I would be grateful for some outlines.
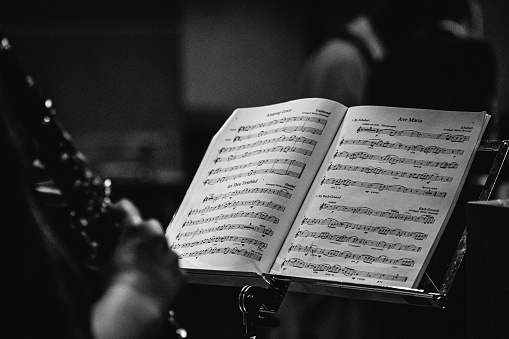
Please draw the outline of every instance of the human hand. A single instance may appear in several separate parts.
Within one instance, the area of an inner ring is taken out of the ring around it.
[[[122,226],[122,232],[119,242],[112,259],[109,274],[112,283],[120,283],[129,286],[153,301],[162,310],[166,312],[170,309],[184,283],[184,277],[178,266],[178,256],[170,249],[161,224],[154,219],[144,220],[135,206],[128,200],[124,199],[111,205],[111,212],[114,220]]]
[[[164,324],[184,282],[184,277],[179,269],[177,256],[169,247],[160,223],[155,220],[144,220],[135,206],[129,201],[125,199],[111,205],[111,214],[115,222],[123,228],[119,241],[109,265],[105,272],[108,279],[104,294],[94,305],[91,318],[91,325],[95,339],[135,339],[158,338],[160,331],[164,328]]]

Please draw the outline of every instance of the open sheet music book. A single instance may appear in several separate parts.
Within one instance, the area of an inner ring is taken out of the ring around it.
[[[450,216],[489,118],[485,112],[460,112],[368,106],[346,107],[339,103],[324,99],[308,98],[267,106],[237,109],[215,135],[183,200],[167,229],[166,234],[171,247],[179,254],[181,267],[194,271],[249,275],[274,275],[378,286],[416,288],[423,274]]]

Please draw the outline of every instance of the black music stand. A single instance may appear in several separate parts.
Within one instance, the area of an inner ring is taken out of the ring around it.
[[[244,324],[248,338],[256,338],[256,326],[273,326],[277,324],[275,317],[287,291],[300,292],[366,300],[405,304],[438,308],[445,308],[449,292],[460,265],[465,256],[467,246],[466,242],[467,234],[463,208],[457,208],[464,206],[468,200],[484,201],[489,200],[497,182],[509,150],[509,140],[483,140],[477,150],[470,172],[455,209],[456,219],[454,213],[441,239],[441,243],[446,242],[443,246],[439,245],[433,257],[437,257],[436,262],[432,259],[418,288],[414,289],[405,288],[361,286],[352,284],[313,280],[302,278],[293,278],[266,274],[262,277],[266,285],[245,285],[239,295],[239,306],[243,314]],[[444,262],[449,265],[435,270],[434,264],[439,267],[438,262]],[[443,258],[451,258],[451,261],[444,261]],[[454,222],[456,227],[449,227]],[[434,281],[441,281],[438,285]]]

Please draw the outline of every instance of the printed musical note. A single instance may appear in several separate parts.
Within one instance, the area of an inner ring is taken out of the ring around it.
[[[354,236],[348,236],[339,234],[335,234],[328,232],[316,232],[305,230],[301,230],[299,229],[296,234],[294,238],[314,238],[326,240],[334,242],[348,243],[358,245],[368,246],[391,250],[397,250],[415,252],[420,252],[423,248],[412,244],[406,245],[399,243],[391,243],[383,241],[378,241],[361,238]]]
[[[401,220],[405,221],[409,221],[426,224],[432,224],[435,222],[435,218],[430,215],[413,215],[409,213],[401,213],[395,210],[380,211],[365,207],[352,207],[341,205],[335,205],[326,203],[320,205],[320,210],[328,210],[349,213],[370,215],[370,216]]]
[[[228,255],[236,255],[248,258],[256,261],[260,261],[263,255],[252,250],[247,250],[243,248],[239,249],[238,247],[208,247],[210,248],[188,252],[183,252],[178,255],[180,259],[193,257],[197,258],[202,256],[219,254]]]
[[[296,160],[284,159],[269,159],[271,160],[266,160],[264,164],[273,164],[286,166],[282,168],[278,168],[270,167],[250,170],[247,172],[242,172],[216,178],[206,179],[203,183],[203,185],[213,185],[245,177],[250,177],[267,174],[274,174],[292,177],[295,178],[300,178],[307,164]],[[259,162],[251,162],[251,163],[225,168],[217,168],[210,171],[208,175],[212,175],[220,173],[224,173],[247,168],[261,166]],[[291,167],[297,167],[296,171],[288,169]]]
[[[227,147],[223,147],[219,149],[219,154],[236,152],[250,149],[263,146],[269,144],[274,144],[286,142],[301,143],[304,145],[308,145],[312,146],[311,153],[317,144],[316,140],[294,135],[290,136],[285,136],[283,135],[276,138],[261,140],[251,143],[237,146]]]
[[[189,210],[188,216],[199,214],[203,214],[229,208],[235,208],[241,206],[249,206],[253,207],[255,206],[260,207],[264,207],[278,211],[283,212],[286,207],[271,201],[264,201],[257,199],[259,200],[239,201],[230,201],[214,206],[208,206],[203,208],[193,209]]]
[[[241,212],[236,212],[228,214],[223,214],[213,217],[205,218],[201,218],[197,220],[187,220],[182,224],[182,228],[183,227],[202,224],[224,220],[234,218],[253,218],[267,221],[275,224],[279,224],[279,218],[268,214],[264,212],[247,212],[239,211]]]
[[[184,243],[176,243],[172,245],[172,249],[181,249],[199,246],[200,245],[222,242],[239,242],[242,244],[255,245],[260,251],[267,248],[267,243],[259,240],[247,237],[235,236],[231,235],[229,236],[214,236],[197,241],[195,241]]]
[[[243,141],[262,137],[266,135],[269,135],[283,132],[286,133],[302,132],[312,134],[321,135],[323,131],[323,128],[317,128],[306,126],[288,126],[284,127],[278,128],[260,132],[257,134],[251,134],[240,136],[234,136],[233,142]]]
[[[345,158],[349,159],[370,160],[375,160],[384,163],[388,163],[392,165],[398,164],[402,164],[416,166],[434,167],[441,168],[454,169],[458,168],[458,162],[449,162],[443,161],[441,162],[424,160],[420,159],[413,159],[403,158],[393,155],[380,155],[372,154],[364,152],[358,152],[336,151],[333,158]]]
[[[327,120],[322,118],[305,116],[297,116],[295,117],[291,117],[278,119],[258,124],[240,126],[238,129],[239,132],[244,131],[253,131],[251,130],[262,128],[279,124],[284,124],[290,122],[310,122],[318,124],[326,125]]]
[[[449,133],[423,133],[418,131],[412,130],[399,130],[388,128],[382,128],[366,127],[362,126],[357,129],[357,133],[366,133],[383,134],[391,136],[402,136],[420,138],[433,139],[449,141],[454,142],[464,142],[469,140],[469,136],[463,135],[453,135]]]
[[[302,175],[302,171],[297,172],[295,171],[291,171],[287,169],[276,169],[272,168],[270,169],[266,169],[252,170],[245,173],[241,173],[233,175],[225,176],[213,179],[207,179],[202,183],[205,185],[215,185],[215,184],[246,177],[263,174],[272,174],[285,175],[291,177],[298,178]]]
[[[321,185],[328,184],[326,185],[348,186],[352,186],[359,187],[381,191],[387,191],[400,193],[407,194],[413,194],[432,197],[445,198],[447,192],[437,191],[432,191],[428,189],[424,189],[410,188],[400,185],[387,185],[379,183],[375,183],[346,179],[328,178],[324,177],[320,183]]]
[[[293,244],[288,248],[288,253],[293,252],[309,254],[316,256],[336,257],[345,259],[358,260],[368,264],[374,264],[372,263],[391,265],[409,267],[413,267],[415,264],[415,260],[407,258],[393,259],[386,257],[388,256],[382,255],[377,257],[372,255],[364,254],[359,254],[353,253],[349,251],[341,251],[322,248],[313,245],[309,246],[303,246],[299,244]]]
[[[368,167],[350,165],[334,164],[331,163],[327,169],[329,171],[354,171],[369,174],[388,176],[405,178],[414,179],[425,181],[450,182],[454,181],[452,176],[442,176],[435,173],[420,173],[399,171],[393,170],[389,170],[378,167],[366,166]]]
[[[371,278],[381,280],[397,281],[402,282],[407,282],[408,277],[397,274],[398,275],[387,274],[365,271],[357,270],[336,264],[332,265],[325,263],[320,263],[306,262],[300,259],[296,258],[288,258],[290,259],[285,259],[281,265],[281,268],[284,270],[286,266],[297,268],[307,269],[311,269],[315,272],[325,272],[335,274],[342,274],[348,277],[356,276],[360,277]]]
[[[293,166],[303,168],[307,165],[300,161],[295,160],[291,159],[266,159],[257,161],[229,167],[221,168],[222,167],[215,168],[209,171],[209,175],[212,175],[232,172],[230,171],[242,170],[253,167],[257,167],[267,165],[278,165]]]
[[[270,148],[257,150],[243,153],[244,154],[231,155],[227,157],[218,157],[213,160],[214,163],[228,162],[240,159],[248,158],[262,154],[273,153],[298,153],[302,154],[306,156],[311,156],[314,151],[310,150],[293,146],[275,146]]]
[[[421,232],[406,231],[398,228],[394,229],[388,227],[382,226],[375,226],[359,224],[348,222],[343,222],[333,218],[309,218],[305,217],[300,224],[315,225],[320,225],[325,226],[329,228],[340,228],[356,230],[367,233],[367,232],[376,233],[382,235],[388,235],[402,237],[408,237],[412,238],[416,240],[424,240],[429,236],[425,233]]]
[[[199,228],[193,231],[185,232],[179,232],[175,240],[179,240],[183,238],[192,237],[204,234],[220,232],[234,230],[244,230],[259,233],[264,237],[267,236],[272,236],[275,232],[270,228],[268,228],[262,225],[242,224],[224,224],[219,226],[204,228]]]
[[[435,146],[412,145],[408,145],[397,142],[393,143],[379,139],[360,140],[352,139],[344,139],[340,141],[340,145],[362,145],[370,147],[376,147],[396,149],[404,150],[412,152],[419,152],[427,154],[431,153],[436,154],[464,155],[464,150],[460,149],[455,149],[443,148]]]
[[[260,193],[261,194],[270,194],[278,196],[287,199],[291,198],[292,194],[287,191],[283,189],[261,188],[245,188],[241,190],[237,190],[221,194],[211,194],[203,199],[203,202],[206,202],[210,200],[215,201],[227,198],[241,195],[256,194]]]

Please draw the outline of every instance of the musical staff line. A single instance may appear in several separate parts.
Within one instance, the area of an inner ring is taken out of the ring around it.
[[[294,135],[288,137],[284,135],[276,138],[262,140],[252,143],[237,146],[229,147],[223,147],[219,149],[219,154],[235,152],[253,148],[270,144],[276,144],[280,142],[288,142],[301,143],[305,145],[310,145],[314,148],[317,144],[316,140],[303,137],[302,136],[298,137]]]
[[[197,241],[193,241],[185,243],[177,243],[172,246],[173,249],[179,249],[195,247],[201,245],[222,242],[239,242],[242,244],[253,245],[257,247],[261,251],[267,248],[268,244],[262,241],[248,237],[236,236],[230,235],[232,236],[215,236]]]
[[[313,238],[332,241],[335,242],[347,243],[357,245],[362,245],[374,247],[391,250],[397,250],[415,252],[420,252],[423,248],[414,244],[406,245],[399,243],[393,243],[382,241],[368,240],[370,239],[360,238],[356,236],[350,236],[339,234],[335,234],[328,232],[316,232],[305,230],[301,230],[299,229],[296,233],[295,238]]]
[[[267,201],[256,199],[258,200],[238,201],[230,201],[214,206],[209,206],[199,209],[191,209],[188,214],[188,216],[199,214],[203,214],[229,208],[235,208],[241,206],[249,206],[254,207],[252,206],[264,207],[278,211],[283,212],[285,211],[286,207],[271,201]]]
[[[256,156],[261,154],[274,153],[298,153],[302,154],[306,156],[311,156],[314,151],[303,148],[292,146],[274,146],[274,147],[247,152],[241,154],[235,155],[231,155],[227,157],[218,157],[213,160],[214,164],[215,163],[227,162],[245,158]]]
[[[440,162],[417,159],[412,159],[399,157],[395,155],[380,155],[372,154],[365,152],[356,152],[338,151],[334,154],[334,158],[341,158],[367,160],[375,160],[384,163],[388,163],[392,165],[401,164],[417,166],[434,167],[446,169],[454,169],[458,168],[458,162],[448,162],[444,161]]]
[[[418,131],[412,130],[399,130],[388,128],[382,128],[364,127],[362,126],[357,129],[357,133],[366,133],[383,134],[391,136],[402,136],[419,138],[432,139],[442,140],[454,142],[464,142],[469,140],[469,136],[459,134],[455,135],[448,133],[423,133]]]
[[[236,212],[228,214],[221,214],[217,216],[213,217],[205,218],[201,218],[197,220],[187,220],[183,223],[182,227],[184,227],[201,224],[219,221],[219,220],[223,220],[235,218],[251,218],[258,219],[270,222],[276,224],[278,224],[280,220],[276,217],[268,214],[264,212],[247,212],[239,211],[241,212]]]
[[[310,269],[316,272],[340,273],[348,277],[354,277],[352,276],[384,280],[406,282],[408,277],[396,274],[397,275],[379,273],[366,271],[356,270],[345,266],[337,265],[339,264],[332,265],[324,263],[317,263],[307,262],[297,258],[291,258],[289,259],[285,259],[281,265],[281,268],[284,270],[286,266],[305,269]]]
[[[215,201],[222,199],[236,196],[240,195],[255,194],[270,194],[278,196],[286,199],[290,199],[292,195],[291,193],[283,189],[261,188],[245,188],[243,189],[221,194],[211,194],[203,199],[203,202],[206,202],[210,200]]]
[[[400,185],[387,185],[379,183],[374,183],[361,181],[357,181],[348,179],[338,179],[333,177],[329,178],[324,177],[320,183],[321,185],[326,184],[341,186],[342,185],[346,187],[351,186],[373,189],[380,191],[388,191],[406,194],[414,194],[418,195],[445,198],[447,193],[442,191],[434,191],[427,189],[410,188]]]
[[[277,119],[263,123],[248,125],[241,126],[238,128],[238,132],[245,131],[251,131],[255,129],[262,128],[274,125],[281,124],[285,124],[289,122],[310,122],[318,124],[326,125],[327,121],[328,120],[316,117],[304,116],[295,116],[297,117],[292,117]]]
[[[428,234],[421,232],[415,232],[407,231],[396,228],[391,228],[383,226],[375,226],[351,223],[352,222],[345,222],[339,221],[334,218],[327,218],[323,219],[319,218],[309,218],[305,217],[300,224],[315,225],[319,225],[326,226],[329,228],[338,228],[351,229],[361,231],[367,233],[367,232],[376,233],[382,235],[388,235],[402,237],[408,237],[412,238],[416,240],[423,240],[427,238]]]
[[[270,228],[268,228],[262,225],[242,224],[225,224],[213,227],[205,228],[201,228],[193,231],[187,232],[179,232],[177,236],[176,235],[176,240],[181,240],[179,239],[184,238],[191,237],[192,238],[199,235],[218,232],[234,230],[245,230],[260,233],[263,237],[268,236],[272,236],[275,232]]]
[[[350,213],[359,214],[363,214],[378,217],[408,221],[416,222],[426,224],[432,224],[435,222],[435,218],[431,215],[413,215],[409,213],[401,213],[395,210],[380,211],[376,210],[366,207],[352,207],[341,205],[335,205],[324,203],[322,203],[319,208],[320,209]]]
[[[323,131],[323,127],[322,129],[306,126],[287,126],[285,127],[277,128],[260,132],[255,134],[250,134],[242,136],[238,136],[234,137],[233,142],[241,141],[250,139],[264,137],[262,136],[273,134],[284,132],[285,133],[293,133],[297,131],[312,134],[321,135]]]
[[[392,170],[384,169],[380,167],[376,167],[368,166],[367,167],[350,165],[336,164],[331,164],[328,166],[327,171],[354,171],[362,173],[388,176],[397,177],[427,181],[448,182],[453,182],[453,176],[442,176],[435,173],[420,173],[408,172]]]
[[[398,142],[393,143],[379,139],[358,140],[356,139],[342,139],[340,142],[340,146],[344,144],[347,145],[362,145],[370,147],[388,148],[404,150],[412,152],[419,152],[427,154],[431,153],[436,154],[464,155],[464,150],[460,149],[455,149],[443,148],[435,146],[412,145],[408,145]]]
[[[359,254],[353,253],[349,251],[342,251],[334,250],[330,249],[320,248],[314,245],[308,246],[303,246],[299,244],[293,244],[288,248],[288,253],[295,252],[299,253],[303,253],[317,256],[321,256],[321,255],[329,257],[339,258],[355,260],[359,260],[365,263],[370,264],[376,263],[377,264],[383,264],[399,266],[406,267],[412,267],[415,265],[415,261],[409,258],[391,259],[384,255],[378,256],[376,257],[371,255],[365,254]]]
[[[178,255],[180,259],[193,257],[197,258],[201,256],[218,254],[229,255],[236,255],[245,257],[257,261],[261,261],[262,255],[252,250],[249,251],[243,248],[239,249],[238,247],[213,247],[211,248],[183,253],[181,253]]]
[[[211,179],[206,179],[203,183],[203,185],[212,185],[232,180],[235,180],[239,178],[255,176],[257,175],[272,174],[282,175],[296,178],[300,178],[305,168],[305,164],[295,161],[294,165],[295,164],[300,163],[297,167],[300,167],[301,163],[304,166],[298,172],[289,170],[290,164],[287,169],[281,168],[267,168],[263,169],[251,170],[247,172],[234,174],[217,178]],[[284,159],[275,159],[278,160],[286,160]]]
[[[237,170],[241,170],[252,167],[257,167],[267,165],[276,165],[293,166],[297,167],[304,168],[306,164],[300,161],[291,159],[265,159],[263,160],[256,161],[234,166],[221,168],[222,167],[212,169],[208,173],[209,175],[213,175],[217,174],[226,173]]]

